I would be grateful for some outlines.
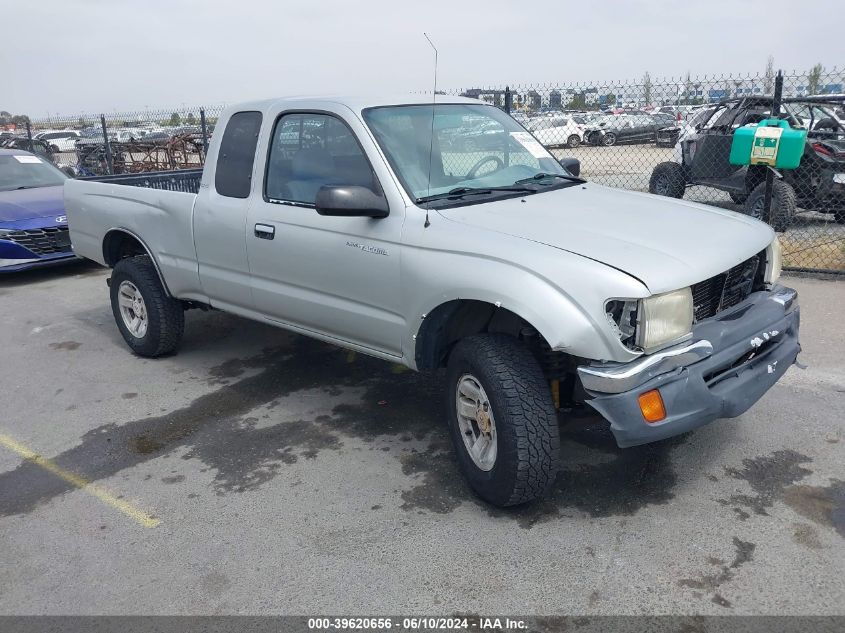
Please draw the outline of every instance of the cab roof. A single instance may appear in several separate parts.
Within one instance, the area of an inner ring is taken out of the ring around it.
[[[311,106],[322,103],[346,106],[352,110],[359,112],[367,108],[383,106],[416,105],[431,105],[433,97],[429,94],[409,95],[366,96],[300,95],[287,97],[258,100],[239,103],[229,107],[230,111],[257,110],[294,107],[307,103]],[[464,97],[438,94],[435,100],[435,104],[461,104],[490,105],[477,99]]]

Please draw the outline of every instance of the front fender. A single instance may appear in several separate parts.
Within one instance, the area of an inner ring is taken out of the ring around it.
[[[403,285],[406,303],[413,310],[408,316],[409,328],[403,346],[409,361],[414,358],[415,341],[425,318],[441,305],[458,299],[482,301],[511,311],[532,325],[545,339],[552,349],[587,359],[629,361],[640,355],[622,346],[604,317],[604,302],[610,298],[647,296],[644,286],[629,276],[597,262],[548,247],[532,244],[529,248],[536,254],[543,252],[546,263],[528,266],[484,255],[408,248],[403,252]],[[549,273],[555,269],[558,277],[553,280]]]

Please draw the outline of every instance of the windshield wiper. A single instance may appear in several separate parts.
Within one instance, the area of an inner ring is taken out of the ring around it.
[[[414,201],[418,203],[446,199],[451,199],[458,200],[467,196],[482,195],[489,195],[495,192],[516,192],[535,193],[537,190],[531,187],[507,185],[509,186],[500,186],[483,188],[463,187],[457,187],[447,192],[419,197]]]
[[[583,183],[587,181],[584,179],[566,174],[557,174],[541,172],[531,177],[518,180],[513,184],[520,184],[534,182],[549,178],[557,178],[566,180],[575,183]]]
[[[16,187],[16,190],[22,190],[35,188],[36,187],[23,185],[23,186]]]

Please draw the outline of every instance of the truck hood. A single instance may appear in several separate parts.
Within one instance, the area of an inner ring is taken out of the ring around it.
[[[0,222],[15,222],[34,218],[49,217],[53,220],[58,216],[64,216],[63,185],[47,187],[8,191],[0,191]]]
[[[637,278],[653,293],[665,292],[693,284],[723,272],[767,247],[774,237],[773,230],[764,223],[731,211],[659,196],[620,190],[588,183],[529,196],[442,210],[440,214],[451,221],[501,233],[564,250],[605,264]]]

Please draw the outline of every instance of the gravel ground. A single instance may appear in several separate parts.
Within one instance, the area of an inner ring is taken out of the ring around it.
[[[120,338],[109,309],[104,269],[84,264],[0,279],[3,410],[0,433],[0,614],[430,613],[644,614],[845,614],[845,469],[842,450],[845,431],[845,343],[841,331],[845,283],[788,278],[801,294],[805,372],[795,367],[747,414],[656,445],[617,450],[604,423],[594,417],[562,422],[563,469],[550,498],[527,508],[501,512],[476,500],[457,474],[438,404],[439,378],[422,376],[318,342],[217,312],[188,312],[186,337],[178,355],[151,361],[131,356]]]

